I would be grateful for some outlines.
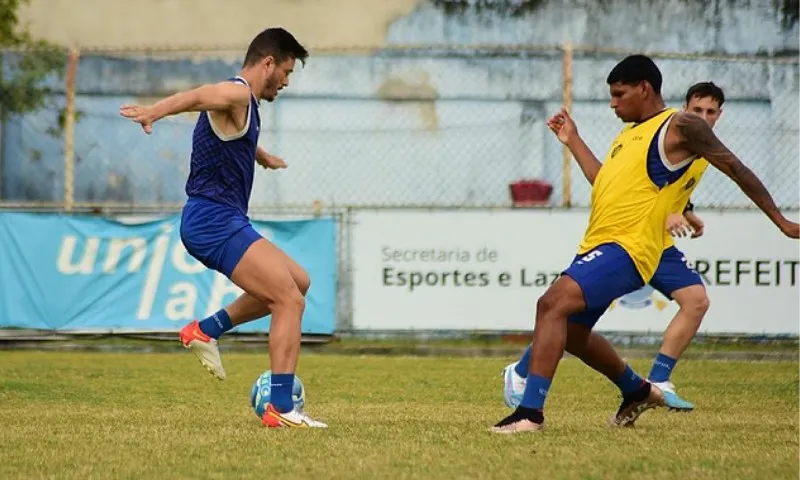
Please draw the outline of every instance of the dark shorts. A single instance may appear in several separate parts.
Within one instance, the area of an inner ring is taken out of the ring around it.
[[[254,230],[247,217],[233,207],[201,198],[191,197],[186,203],[182,212],[180,231],[182,241],[187,251],[195,258],[209,268],[217,271],[229,278],[247,250],[253,243],[263,237]]]
[[[630,256],[622,247],[615,243],[607,243],[599,246],[583,254],[576,256],[571,265],[562,273],[573,279],[581,288],[586,306],[585,310],[569,317],[569,322],[578,323],[592,329],[599,319],[613,301],[620,297],[637,290],[644,286],[643,280]]]
[[[688,263],[684,254],[673,246],[664,251],[656,271],[649,284],[668,298],[672,299],[672,293],[683,288],[695,285],[704,285],[700,276]]]

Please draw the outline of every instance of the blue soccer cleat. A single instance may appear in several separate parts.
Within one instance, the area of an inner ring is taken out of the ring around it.
[[[695,407],[694,404],[683,399],[676,393],[674,385],[670,382],[661,382],[653,384],[663,391],[665,407],[671,411],[682,412],[688,412],[693,411]]]

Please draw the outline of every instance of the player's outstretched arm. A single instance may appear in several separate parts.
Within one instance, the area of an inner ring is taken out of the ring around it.
[[[733,180],[740,188],[772,221],[784,234],[792,238],[800,238],[800,225],[787,219],[780,211],[769,193],[763,184],[754,173],[735,156],[716,136],[705,120],[698,116],[684,112],[676,113],[675,124],[682,138],[683,146],[693,154],[704,157],[711,164]]]
[[[562,144],[566,145],[579,165],[589,183],[593,184],[602,164],[585,143],[578,133],[576,124],[564,107],[559,112],[552,117],[547,123],[548,128],[554,133]]]
[[[134,105],[123,105],[120,109],[120,114],[140,124],[147,134],[152,133],[152,124],[165,117],[186,112],[209,111],[227,111],[234,107],[245,107],[249,105],[251,91],[246,85],[232,82],[223,82],[214,84],[207,84],[188,91],[180,92],[165,98],[150,106]]]

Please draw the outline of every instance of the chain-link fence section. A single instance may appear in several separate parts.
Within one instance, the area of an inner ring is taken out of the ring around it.
[[[545,120],[567,102],[584,137],[600,159],[621,125],[608,106],[607,73],[626,52],[600,54],[560,47],[420,48],[368,51],[313,52],[306,67],[298,69],[276,103],[262,103],[262,146],[287,160],[289,170],[257,172],[251,203],[253,209],[315,209],[322,207],[507,207],[515,204],[588,206],[590,187],[570,158],[564,159],[562,147],[545,126]],[[239,72],[241,52],[82,52],[72,57],[62,54],[66,74],[46,79],[48,104],[10,117],[3,121],[0,201],[4,203],[50,203],[77,208],[115,205],[133,209],[176,208],[185,201],[184,184],[188,173],[192,131],[198,114],[185,114],[160,121],[150,136],[118,114],[121,104],[150,103],[176,91],[228,78]],[[723,88],[727,97],[717,133],[762,179],[782,207],[798,207],[798,59],[715,59],[665,58],[653,55],[663,72],[666,103],[680,109],[686,89],[695,82],[711,80]],[[715,171],[709,171],[692,199],[698,206],[745,207],[752,205],[734,183]],[[70,67],[77,73],[70,84]]]
[[[63,50],[49,47],[41,50],[9,49],[0,51],[0,201],[49,203],[55,205],[62,202],[65,194],[64,160],[65,156],[65,133],[70,127],[67,119],[71,117],[65,93],[68,89],[65,83],[74,79],[74,70],[68,71],[69,53]]]

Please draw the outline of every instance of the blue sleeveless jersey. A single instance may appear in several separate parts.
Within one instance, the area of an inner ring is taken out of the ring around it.
[[[247,114],[247,125],[243,131],[228,137],[216,131],[208,112],[201,112],[193,132],[190,170],[185,190],[190,199],[199,197],[233,207],[246,216],[254,177],[254,166],[260,128],[260,117],[257,100],[251,95],[250,103]],[[234,77],[229,80],[247,85],[246,81],[240,77]]]

